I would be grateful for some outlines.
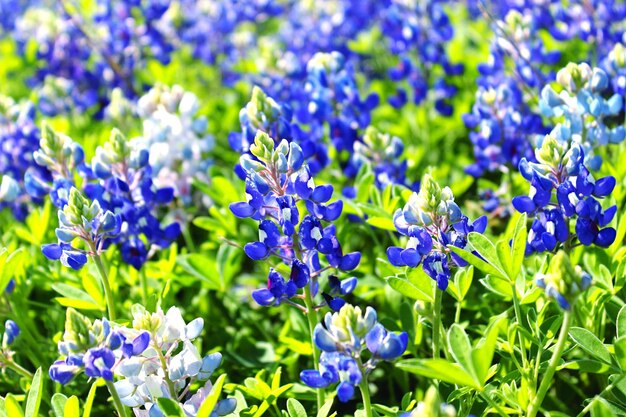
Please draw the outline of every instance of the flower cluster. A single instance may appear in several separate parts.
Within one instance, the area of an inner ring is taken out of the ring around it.
[[[110,90],[118,86],[130,97],[134,97],[143,87],[139,78],[134,76],[137,70],[144,67],[147,60],[154,59],[167,63],[173,47],[168,39],[172,37],[172,27],[166,16],[170,3],[158,0],[135,1],[99,1],[94,15],[85,16],[69,7],[60,7],[59,14],[44,8],[30,7],[17,23],[15,35],[21,50],[25,54],[30,44],[36,45],[37,58],[42,62],[31,82],[36,88],[53,84],[59,86],[64,86],[72,100],[72,107],[68,109],[56,105],[56,97],[43,90],[41,109],[49,115],[74,109],[82,111],[95,107],[99,115],[108,102]]]
[[[586,246],[593,244],[603,247],[609,246],[616,237],[615,229],[607,226],[613,218],[617,209],[616,205],[604,210],[598,199],[610,195],[616,183],[615,178],[610,176],[595,180],[584,163],[584,152],[581,146],[575,142],[569,143],[558,140],[553,132],[545,137],[540,148],[535,151],[536,163],[522,159],[519,166],[521,174],[531,185],[530,196],[516,196],[511,203],[520,212],[535,216],[528,236],[527,255],[535,252],[552,251],[558,248],[561,243],[570,248],[576,238],[582,244]],[[570,220],[575,220],[575,233],[570,232]]]
[[[481,177],[484,173],[516,167],[522,158],[532,159],[532,150],[531,139],[534,135],[546,133],[539,115],[531,112],[523,96],[523,92],[511,78],[505,77],[503,81],[493,86],[480,86],[476,94],[476,100],[470,113],[463,115],[463,121],[468,128],[473,129],[469,136],[474,148],[474,163],[466,167],[466,172],[475,177]]]
[[[214,145],[214,138],[207,133],[207,118],[198,114],[200,105],[197,98],[193,93],[185,91],[178,84],[170,88],[158,84],[137,101],[138,114],[143,120],[143,135],[132,140],[140,148],[146,148],[149,153],[149,163],[152,168],[154,185],[159,188],[168,187],[174,189],[174,193],[185,205],[192,202],[191,184],[193,179],[208,180],[207,172],[211,163],[208,154]]]
[[[336,230],[333,224],[323,227],[322,222],[332,222],[340,216],[343,206],[342,200],[330,203],[334,189],[331,185],[316,186],[308,168],[305,164],[302,149],[294,142],[283,140],[276,146],[273,139],[259,131],[251,148],[251,155],[245,154],[240,158],[240,163],[247,176],[246,187],[247,201],[230,204],[230,209],[238,217],[250,217],[259,221],[259,240],[245,245],[244,250],[251,259],[260,260],[275,256],[291,269],[288,283],[278,271],[270,270],[267,288],[254,292],[254,299],[262,305],[274,305],[286,301],[294,303],[291,299],[297,295],[298,290],[306,287],[314,296],[317,292],[317,279],[323,271],[331,267],[347,271],[354,269],[360,261],[360,252],[344,253],[336,235]],[[333,298],[333,294],[342,295],[354,289],[353,279],[347,284],[331,281],[331,291],[326,294],[332,308],[338,308],[343,303]],[[329,266],[322,268],[319,255],[324,255]],[[301,218],[302,205],[308,213]]]
[[[391,263],[395,266],[408,266],[414,268],[421,264],[425,272],[436,282],[439,289],[443,291],[447,288],[451,274],[449,265],[450,257],[457,266],[465,266],[466,262],[448,249],[448,244],[464,249],[467,245],[467,236],[470,232],[483,233],[487,224],[487,219],[484,215],[471,223],[467,217],[462,214],[460,209],[454,201],[454,197],[449,187],[441,188],[428,173],[422,181],[419,194],[414,192],[403,209],[398,209],[394,215],[394,223],[398,231],[409,238],[406,248],[392,246],[387,249],[387,255]]]
[[[63,356],[50,367],[49,374],[51,379],[64,385],[68,383],[78,374],[84,371],[89,378],[102,378],[107,381],[113,381],[114,372],[123,358],[128,358],[141,353],[148,348],[150,341],[150,335],[146,332],[141,332],[121,327],[112,327],[111,323],[105,318],[92,322],[87,318],[70,307],[66,313],[65,329],[62,340],[58,344],[58,351]]]
[[[454,30],[441,1],[431,1],[421,2],[394,0],[382,13],[381,29],[389,45],[390,52],[398,57],[398,65],[389,70],[389,77],[396,82],[407,80],[411,90],[413,102],[417,104],[422,103],[430,93],[436,109],[442,115],[451,116],[453,109],[449,101],[457,92],[457,88],[443,78],[435,74],[442,69],[446,76],[458,76],[464,72],[463,64],[452,64],[446,50],[447,44],[453,38]],[[390,100],[390,104],[400,108],[406,103],[409,97],[405,90],[399,86],[396,93]]]
[[[571,63],[557,73],[557,82],[562,89],[559,94],[549,85],[545,86],[541,93],[542,98],[540,106],[544,116],[562,118],[561,122],[553,129],[553,135],[558,140],[565,143],[574,142],[580,144],[585,154],[585,165],[592,170],[598,170],[602,162],[600,156],[594,154],[594,148],[612,143],[619,143],[624,140],[626,133],[623,123],[612,121],[611,118],[620,114],[623,110],[623,100],[621,94],[615,93],[605,99],[605,93],[609,86],[609,78],[604,70],[597,68],[591,68],[587,63],[577,64]]]
[[[570,310],[579,295],[587,289],[591,285],[592,279],[591,275],[583,271],[579,265],[573,266],[569,257],[564,251],[560,251],[551,259],[549,267],[549,271],[544,274],[539,274],[535,279],[536,285],[544,289],[547,296],[554,299],[563,310]]]
[[[122,224],[120,216],[108,211],[104,211],[97,200],[91,202],[76,188],[72,187],[69,193],[68,200],[63,209],[59,209],[58,213],[59,225],[55,232],[59,242],[55,244],[47,244],[42,247],[43,254],[48,258],[54,260],[60,260],[63,265],[77,270],[82,268],[87,261],[87,254],[99,254],[110,243],[109,239],[115,238],[120,233]],[[77,238],[83,241],[87,248],[86,250],[72,246],[73,242]]]
[[[117,375],[114,387],[123,404],[135,409],[137,415],[154,416],[160,417],[164,415],[156,403],[158,398],[167,398],[180,402],[187,416],[193,417],[211,389],[210,377],[221,361],[221,355],[216,353],[201,357],[192,341],[198,337],[203,327],[203,320],[198,318],[189,323],[185,323],[178,308],[172,306],[166,314],[159,308],[156,313],[149,313],[140,306],[134,306],[132,327],[119,326],[105,319],[92,321],[71,308],[67,310],[65,331],[58,347],[62,357],[50,367],[49,374],[53,381],[66,384],[83,371],[89,378],[101,378],[112,383]],[[219,401],[212,415],[223,415],[231,413],[237,404],[233,398]],[[190,384],[203,381],[205,385],[192,395],[190,391]]]
[[[362,100],[360,97],[353,69],[350,63],[346,61],[343,55],[337,52],[315,54],[307,64],[307,80],[305,88],[308,102],[307,106],[308,116],[303,111],[297,113],[302,122],[310,124],[313,132],[323,132],[323,125],[327,123],[331,139],[338,152],[345,151],[352,152],[354,144],[358,139],[358,130],[367,127],[371,120],[371,110],[378,105],[378,97],[374,92]]]
[[[123,404],[133,408],[136,414],[160,417],[164,415],[157,405],[157,398],[169,398],[180,403],[187,416],[195,416],[200,406],[211,391],[212,385],[209,379],[221,362],[222,357],[220,353],[215,353],[202,357],[193,342],[200,334],[204,325],[203,318],[197,318],[186,324],[178,308],[172,307],[165,314],[160,308],[154,313],[147,312],[142,306],[136,305],[133,309],[133,331],[148,335],[149,343],[143,351],[121,359],[115,372],[123,378],[114,383]],[[218,401],[211,416],[231,414],[236,406],[236,401],[232,398]],[[190,393],[191,385],[198,382],[202,384],[195,394]]]
[[[362,165],[366,164],[371,166],[375,176],[375,183],[378,188],[382,189],[391,184],[406,184],[406,177],[407,161],[401,158],[404,151],[404,145],[401,139],[397,137],[380,131],[373,126],[369,126],[365,131],[362,142],[354,142],[354,152],[348,165],[345,172],[348,177],[355,177]]]
[[[0,209],[9,207],[16,219],[23,221],[28,213],[28,204],[33,199],[37,204],[42,200],[29,198],[24,186],[24,176],[29,169],[37,170],[41,176],[49,175],[46,168],[37,166],[33,158],[33,152],[39,148],[39,130],[35,124],[35,109],[32,103],[28,101],[17,103],[10,97],[0,96]]]
[[[180,225],[175,222],[162,226],[157,216],[158,208],[170,204],[174,197],[174,189],[170,187],[157,187],[153,180],[153,170],[149,163],[150,153],[142,144],[128,141],[118,130],[113,129],[109,140],[104,146],[98,147],[90,165],[87,177],[96,181],[88,184],[85,188],[85,192],[89,198],[100,201],[102,207],[120,215],[124,232],[114,242],[120,244],[122,259],[139,270],[155,250],[168,247],[180,234]]]
[[[180,225],[175,222],[163,227],[157,217],[158,208],[170,203],[174,197],[174,189],[170,187],[157,188],[153,182],[148,150],[139,143],[128,142],[118,130],[114,129],[107,144],[96,149],[96,154],[89,163],[85,163],[83,149],[68,137],[53,131],[46,125],[43,130],[40,149],[34,152],[34,160],[52,174],[48,177],[43,177],[33,170],[27,171],[25,178],[26,189],[33,197],[42,198],[49,193],[53,202],[59,209],[60,226],[57,230],[58,244],[44,246],[44,254],[52,259],[60,259],[66,265],[78,269],[86,263],[85,252],[71,246],[70,242],[77,237],[83,239],[88,246],[89,254],[98,254],[111,243],[120,244],[122,259],[137,269],[141,268],[151,254],[161,248],[167,247],[180,235]],[[77,173],[84,177],[83,187],[84,193],[91,203],[77,190],[70,191],[74,185],[73,177]],[[73,214],[62,214],[67,210]]]
[[[407,348],[408,342],[408,336],[406,332],[398,333],[390,332],[381,324],[377,322],[377,312],[372,308],[368,306],[364,314],[359,307],[346,304],[338,312],[326,314],[324,321],[315,327],[314,336],[315,344],[322,352],[320,357],[319,370],[305,370],[301,372],[300,377],[305,384],[314,388],[323,388],[338,382],[337,395],[340,401],[345,402],[349,401],[354,395],[354,387],[359,385],[376,366],[382,360],[393,360],[401,356]],[[365,362],[365,355],[369,355],[369,359]]]

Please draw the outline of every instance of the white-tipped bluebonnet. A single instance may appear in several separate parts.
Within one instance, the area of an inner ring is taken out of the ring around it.
[[[375,176],[375,183],[378,188],[383,189],[388,185],[395,184],[406,185],[413,188],[416,184],[406,184],[406,178],[407,160],[402,158],[404,150],[404,144],[400,138],[382,132],[373,126],[369,126],[365,131],[362,141],[358,141],[354,143],[354,152],[345,170],[347,176],[354,178],[363,164],[371,166]]]
[[[561,121],[552,129],[552,134],[558,141],[566,143],[576,143],[580,145],[585,155],[585,166],[591,170],[598,170],[602,162],[600,156],[595,154],[594,150],[598,147],[622,142],[626,136],[626,131],[622,123],[610,121],[612,117],[619,115],[623,110],[623,99],[620,93],[610,93],[608,76],[602,68],[591,68],[587,63],[577,64],[571,63],[558,72],[556,80],[562,90],[558,93],[549,85],[545,86],[541,93],[540,107],[544,116],[557,118]]]
[[[398,64],[389,70],[389,78],[398,84],[395,95],[390,98],[390,103],[395,107],[401,107],[411,98],[414,103],[419,104],[429,97],[434,103],[435,109],[444,116],[450,116],[454,110],[449,101],[456,95],[457,87],[448,79],[462,74],[464,70],[463,64],[452,63],[446,47],[454,36],[454,30],[447,12],[442,1],[415,2],[395,0],[388,3],[381,13],[381,29],[390,52],[398,57]],[[409,83],[408,91],[400,82],[405,80]],[[446,78],[436,75],[440,72],[446,73]]]
[[[547,296],[553,299],[558,303],[559,307],[565,310],[570,310],[578,297],[583,292],[592,284],[592,280],[591,275],[583,271],[580,266],[573,266],[569,257],[564,251],[559,251],[550,261],[548,272],[538,274],[535,280],[537,286],[544,289]]]
[[[200,317],[186,324],[178,308],[172,307],[165,314],[160,308],[154,313],[147,312],[142,306],[136,305],[133,309],[133,330],[150,334],[149,345],[145,350],[136,354],[123,356],[116,371],[121,379],[115,382],[115,387],[121,398],[122,403],[133,408],[138,415],[163,416],[157,404],[157,398],[168,398],[180,403],[188,416],[195,416],[202,402],[211,391],[212,385],[209,379],[222,360],[221,354],[215,352],[202,358],[192,341],[200,335],[204,324]],[[237,404],[234,399],[230,398],[218,402],[214,411],[217,415],[230,414]],[[193,396],[188,389],[196,382],[202,383],[201,387]]]
[[[598,200],[611,194],[616,183],[615,178],[609,176],[595,180],[585,165],[584,151],[578,143],[562,142],[555,138],[553,133],[545,137],[540,148],[535,149],[536,163],[530,162],[524,159],[520,162],[520,172],[531,185],[529,196],[515,196],[512,201],[514,207],[520,212],[536,216],[528,234],[527,255],[536,252],[553,251],[563,245],[567,247],[573,245],[576,238],[584,246],[594,244],[601,247],[607,247],[612,244],[616,236],[615,229],[607,226],[612,220],[616,212],[616,205],[604,210]],[[575,231],[570,231],[570,220],[575,220]]]
[[[408,342],[408,336],[406,332],[396,333],[387,331],[377,320],[376,310],[368,306],[364,314],[359,307],[346,304],[338,312],[326,314],[324,321],[315,327],[314,336],[315,345],[322,351],[319,364],[319,370],[305,370],[301,372],[300,377],[303,383],[314,388],[324,388],[332,384],[339,383],[336,389],[338,397],[342,402],[348,402],[354,394],[354,387],[360,384],[381,360],[393,360],[401,356],[407,348]]]
[[[17,103],[10,97],[0,96],[0,208],[9,207],[18,220],[23,221],[28,213],[29,202],[41,203],[41,198],[29,197],[25,189],[24,178],[27,171],[32,170],[37,171],[38,176],[47,177],[51,176],[47,168],[38,166],[33,159],[33,152],[38,149],[40,133],[35,124],[35,110],[33,104],[27,101]]]
[[[447,187],[441,188],[428,173],[422,181],[419,194],[414,192],[403,209],[398,209],[394,215],[394,223],[398,231],[409,238],[405,248],[394,246],[387,248],[387,255],[390,262],[395,266],[403,266],[416,267],[421,264],[424,270],[437,284],[442,291],[446,289],[451,274],[449,264],[450,260],[459,266],[465,266],[466,262],[448,249],[448,244],[464,249],[467,244],[467,235],[471,232],[483,233],[487,224],[487,219],[484,215],[471,223],[467,217],[462,214],[460,209],[455,202],[451,190]]]
[[[309,284],[313,295],[318,294],[317,282],[322,271],[331,267],[343,270],[354,270],[360,261],[360,252],[344,253],[336,235],[336,230],[333,223],[323,227],[322,222],[332,222],[340,216],[343,206],[342,200],[331,202],[334,189],[331,185],[316,185],[306,164],[302,150],[298,144],[284,139],[277,144],[266,133],[259,131],[250,149],[251,154],[244,154],[240,159],[240,165],[246,175],[246,185],[247,201],[230,204],[230,209],[237,217],[250,217],[259,221],[259,240],[244,245],[244,252],[254,261],[275,257],[291,268],[290,278],[287,282],[280,272],[270,270],[267,287],[254,292],[253,297],[260,305],[275,305],[285,301],[294,304],[291,298]],[[337,299],[349,292],[339,294],[336,290],[330,298],[326,297],[323,304],[338,308],[343,304]],[[319,255],[323,253],[329,266],[322,268]],[[298,205],[301,200],[307,213],[303,215]],[[355,288],[351,285],[344,288]]]
[[[58,244],[47,244],[42,246],[42,252],[49,259],[61,261],[63,265],[78,270],[87,262],[87,255],[99,255],[109,242],[108,241],[118,236],[121,230],[121,218],[110,211],[104,211],[97,200],[91,202],[77,189],[72,186],[67,202],[62,210],[58,211],[59,226],[55,232],[58,239]],[[75,239],[82,240],[87,248],[77,248],[71,245]]]
[[[73,309],[69,308],[66,314],[65,330],[62,338],[57,347],[62,358],[53,363],[48,371],[51,379],[64,385],[68,383],[78,374],[84,371],[87,376],[93,378],[102,378],[108,381],[113,381],[115,371],[121,362],[128,354],[139,355],[148,347],[149,335],[145,332],[114,325],[106,319],[92,321]],[[131,350],[121,348],[127,343],[133,345]]]
[[[175,196],[184,204],[190,204],[193,196],[191,184],[194,179],[208,181],[208,170],[211,164],[208,154],[214,145],[214,138],[207,133],[208,123],[206,117],[198,115],[200,104],[196,96],[176,84],[170,88],[162,85],[157,85],[140,98],[137,105],[137,113],[143,120],[143,135],[132,140],[134,146],[146,148],[149,153],[148,161],[152,169],[153,182],[157,188],[173,188]]]

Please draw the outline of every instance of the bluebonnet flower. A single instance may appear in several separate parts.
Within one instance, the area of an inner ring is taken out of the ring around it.
[[[585,153],[585,165],[592,170],[598,170],[602,162],[600,156],[594,154],[594,148],[612,143],[621,143],[626,136],[626,130],[622,124],[609,121],[611,117],[616,116],[623,111],[623,98],[618,92],[605,99],[604,94],[609,86],[609,79],[605,71],[599,68],[592,68],[585,63],[577,64],[571,63],[557,73],[557,82],[562,89],[559,94],[549,85],[545,86],[541,94],[540,108],[546,117],[557,117],[562,120],[553,130],[554,137],[561,142],[577,142]]]
[[[622,43],[617,43],[602,62],[602,66],[609,77],[610,81],[610,86],[615,93],[623,96],[626,92],[626,49]]]
[[[134,409],[137,414],[147,413],[151,416],[164,416],[156,403],[158,398],[167,398],[179,401],[188,416],[195,416],[202,402],[211,391],[212,385],[209,378],[222,361],[220,352],[201,357],[193,342],[201,333],[204,323],[200,317],[186,324],[179,309],[173,306],[165,314],[160,308],[154,313],[147,312],[142,306],[136,305],[133,309],[133,326],[135,330],[149,334],[149,346],[141,352],[124,356],[115,371],[123,378],[115,382],[115,387],[121,398],[122,403]],[[215,415],[227,415],[235,409],[236,402],[232,397],[218,402],[214,411]],[[190,386],[197,382],[203,383],[201,387],[193,396],[189,392]]]
[[[9,319],[10,320],[6,320],[5,325],[4,324],[5,329],[2,340],[2,345],[4,349],[13,343],[16,337],[18,337],[20,333],[20,329],[18,325],[14,321]]]
[[[447,187],[442,189],[428,173],[422,181],[419,194],[414,192],[403,209],[398,209],[394,215],[394,223],[398,231],[409,238],[406,248],[392,246],[387,249],[387,255],[392,265],[399,266],[408,266],[414,268],[421,264],[424,270],[437,284],[438,288],[443,291],[447,288],[450,275],[450,259],[458,266],[465,266],[466,262],[450,251],[446,246],[451,245],[461,248],[467,247],[467,236],[470,232],[483,233],[487,223],[487,218],[483,216],[477,219],[472,223],[466,216],[462,215],[461,210],[455,202],[451,190]]]
[[[207,133],[208,122],[205,116],[198,115],[200,104],[196,96],[177,85],[170,88],[162,85],[157,85],[140,98],[137,105],[138,114],[143,120],[143,135],[132,140],[134,146],[147,148],[149,155],[149,161],[153,174],[153,182],[157,188],[170,187],[174,189],[174,194],[184,204],[190,204],[193,198],[191,184],[194,179],[208,181],[208,170],[211,164],[208,154],[214,146],[214,138]]]
[[[39,148],[39,130],[35,124],[35,109],[32,103],[26,101],[17,103],[10,97],[0,96],[0,209],[7,207],[11,209],[16,219],[23,221],[28,213],[28,205],[31,201],[38,204],[42,202],[41,198],[29,197],[25,189],[24,176],[29,169],[37,171],[40,176],[50,176],[47,169],[36,164],[33,158],[33,152]]]
[[[14,361],[15,352],[12,347],[16,339],[20,334],[21,332],[19,327],[15,321],[9,319],[4,322],[4,332],[0,336],[0,370],[5,371],[5,369],[13,369],[27,372],[23,368]]]
[[[374,92],[365,98],[361,99],[351,64],[345,60],[344,56],[338,52],[315,54],[307,64],[307,79],[305,90],[308,96],[308,104],[305,110],[296,113],[300,122],[314,124],[313,131],[328,123],[330,138],[338,152],[345,151],[351,152],[355,142],[358,138],[358,129],[363,129],[368,126],[371,120],[371,112],[378,104],[378,97]]]
[[[52,130],[49,125],[44,123],[38,149],[33,152],[33,157],[38,167],[29,167],[24,176],[24,182],[27,192],[34,198],[41,199],[54,190],[53,203],[61,210],[68,203],[69,190],[73,184],[73,178],[74,172],[83,170],[84,164],[84,152],[81,145],[65,135]]]
[[[261,305],[275,305],[285,302],[303,309],[304,307],[292,300],[302,288],[310,288],[313,296],[318,292],[318,279],[322,272],[331,267],[346,271],[354,269],[360,261],[360,253],[356,252],[345,254],[336,236],[335,225],[323,226],[322,222],[331,222],[337,219],[342,211],[343,205],[342,201],[330,202],[334,188],[329,185],[316,185],[304,161],[304,156],[299,144],[284,139],[275,146],[274,140],[263,132],[259,132],[250,148],[251,154],[243,154],[239,162],[247,176],[246,181],[247,201],[230,204],[230,209],[238,217],[250,217],[259,221],[259,240],[245,244],[244,251],[252,260],[260,260],[275,256],[290,268],[289,281],[277,270],[270,270],[267,287],[253,292],[253,298]],[[342,303],[335,299],[350,292],[355,286],[338,284],[328,294],[331,307],[339,307]],[[328,266],[322,268],[319,254],[325,255]],[[301,214],[297,202],[303,201],[307,212]]]
[[[142,78],[135,76],[138,70],[145,67],[147,61],[154,59],[167,64],[173,47],[170,41],[174,34],[171,23],[166,16],[170,1],[153,0],[147,1],[100,1],[93,14],[86,16],[69,7],[58,6],[58,11],[41,8],[30,8],[16,26],[16,38],[21,51],[25,54],[28,44],[37,44],[38,67],[31,83],[38,90],[42,86],[41,109],[46,115],[54,115],[61,111],[71,111],[75,109],[81,112],[95,107],[97,117],[101,116],[103,108],[108,104],[110,89],[121,88],[127,96],[134,98],[143,89]],[[57,106],[58,97],[71,97],[70,106]],[[68,94],[56,96],[49,94],[59,86]]]
[[[65,329],[62,340],[57,345],[62,358],[54,362],[48,371],[51,379],[64,385],[68,383],[79,373],[84,371],[86,375],[92,378],[102,378],[108,381],[113,381],[115,369],[128,351],[121,350],[122,340],[132,340],[133,349],[131,351],[133,355],[138,355],[144,352],[148,347],[150,340],[148,333],[113,325],[105,318],[93,322],[73,309],[69,308],[66,313]]]
[[[269,96],[259,87],[255,86],[252,91],[251,99],[239,113],[239,118],[241,126],[241,132],[231,132],[228,138],[231,148],[240,153],[249,153],[252,145],[258,132],[264,132],[278,144],[281,140],[285,139],[289,142],[295,141],[299,146],[307,163],[310,172],[314,175],[327,165],[329,161],[325,144],[309,134],[304,132],[293,118],[293,111],[289,105],[279,103]],[[235,171],[242,180],[247,176],[245,172],[238,164]]]
[[[381,30],[387,41],[390,52],[398,57],[398,65],[389,70],[389,77],[395,82],[408,81],[410,94],[402,86],[398,87],[395,95],[390,98],[390,103],[395,107],[402,107],[411,96],[414,103],[421,104],[429,95],[437,111],[444,116],[451,116],[453,109],[449,101],[457,93],[457,87],[444,78],[434,75],[439,71],[443,71],[448,78],[463,74],[464,65],[452,63],[446,51],[447,45],[453,38],[454,30],[447,13],[441,1],[414,2],[410,1],[392,0],[382,12]]]
[[[607,226],[616,214],[616,206],[603,210],[598,200],[611,194],[616,183],[615,178],[609,176],[595,180],[585,165],[584,152],[579,144],[559,141],[553,132],[544,138],[540,148],[536,148],[536,164],[523,159],[520,163],[520,172],[531,185],[530,196],[518,196],[513,199],[512,204],[518,211],[535,216],[528,236],[527,255],[535,252],[552,251],[564,244],[567,248],[577,238],[580,243],[586,246],[593,244],[607,248],[616,238],[616,229]],[[570,231],[570,219],[575,221],[575,232]]]
[[[305,370],[301,372],[300,377],[305,384],[314,388],[323,388],[338,382],[337,395],[341,402],[348,402],[354,394],[354,387],[360,384],[381,360],[393,360],[401,356],[407,348],[408,342],[408,336],[406,332],[394,333],[387,331],[377,320],[376,311],[369,306],[363,314],[360,308],[346,303],[338,312],[326,314],[324,321],[316,326],[314,333],[315,344],[321,351],[319,370]],[[366,363],[364,355],[370,355]]]
[[[84,188],[87,196],[99,201],[104,209],[112,211],[120,216],[124,232],[111,242],[120,244],[122,259],[136,269],[140,269],[150,256],[158,249],[167,247],[180,235],[180,225],[176,221],[163,227],[157,216],[157,209],[170,203],[174,197],[174,189],[170,187],[157,187],[153,182],[148,150],[138,142],[130,142],[115,128],[111,133],[110,140],[103,146],[97,148],[86,175],[97,182],[90,183]],[[141,237],[146,237],[146,243]]]
[[[362,165],[366,164],[371,166],[375,177],[375,183],[378,188],[382,189],[389,185],[396,184],[407,185],[412,188],[416,188],[416,184],[406,184],[406,178],[407,160],[401,158],[404,151],[404,145],[401,139],[382,132],[370,125],[365,131],[362,142],[354,142],[354,152],[345,171],[347,176],[351,177],[355,177]]]
[[[564,251],[560,251],[550,260],[549,269],[546,273],[539,273],[535,279],[536,285],[544,289],[547,296],[553,299],[558,303],[559,307],[565,310],[570,310],[575,302],[578,296],[588,288],[592,284],[592,279],[591,275],[583,271],[580,266],[573,266],[568,255]]]
[[[506,77],[493,86],[480,86],[476,94],[476,100],[470,113],[463,115],[463,120],[466,126],[473,130],[470,134],[470,139],[474,147],[474,154],[475,162],[467,167],[466,172],[475,177],[480,177],[486,172],[510,169],[517,166],[522,158],[532,159],[533,151],[531,139],[538,134],[547,132],[542,123],[540,116],[532,112],[528,106],[518,85],[510,77]]]
[[[219,66],[224,83],[230,85],[241,77],[235,67],[240,60],[248,57],[256,43],[257,27],[283,11],[284,5],[279,2],[263,0],[228,0],[216,2],[211,0],[184,0],[177,2],[176,15],[174,25],[178,36],[183,43],[190,46],[194,57],[207,64]]]
[[[55,244],[47,244],[41,247],[43,254],[48,258],[54,260],[60,260],[63,265],[77,270],[82,268],[87,261],[87,254],[92,255],[99,254],[106,247],[108,239],[114,238],[120,233],[122,224],[119,216],[114,214],[110,211],[104,211],[97,200],[91,202],[73,186],[69,194],[69,198],[63,209],[58,211],[59,225],[55,232],[59,243]],[[83,249],[72,246],[72,242],[77,238],[85,243],[88,249]]]

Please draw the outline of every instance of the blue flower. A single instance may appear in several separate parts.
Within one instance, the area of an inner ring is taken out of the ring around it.
[[[15,338],[19,336],[20,332],[20,328],[14,321],[9,319],[5,323],[5,331],[3,337],[3,341],[2,346],[6,347],[10,345],[14,342]]]
[[[100,348],[92,348],[87,351],[83,359],[85,368],[85,372],[87,376],[95,378],[101,377],[108,381],[113,381],[113,372],[111,369],[115,363],[115,357],[112,351],[105,347]]]

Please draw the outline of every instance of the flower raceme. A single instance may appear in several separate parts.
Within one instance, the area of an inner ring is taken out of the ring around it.
[[[403,209],[398,209],[394,215],[394,223],[398,231],[409,238],[405,248],[394,246],[387,248],[387,255],[390,262],[395,266],[408,266],[414,268],[421,264],[424,270],[437,284],[438,288],[443,291],[447,288],[450,277],[450,260],[459,266],[465,266],[466,262],[461,259],[455,254],[450,252],[447,246],[452,245],[465,249],[467,243],[467,235],[471,232],[483,233],[487,223],[487,217],[483,216],[470,223],[469,219],[461,213],[460,207],[455,203],[451,190],[447,187],[441,188],[428,173],[422,181],[419,193],[413,193]]]
[[[360,308],[346,303],[338,312],[326,314],[324,321],[315,327],[314,338],[316,346],[322,351],[319,370],[303,370],[300,375],[302,381],[307,385],[314,388],[323,388],[338,382],[337,394],[341,402],[348,402],[354,394],[354,387],[359,385],[376,366],[382,360],[393,360],[401,356],[407,348],[408,342],[408,336],[406,332],[398,333],[388,332],[377,320],[376,310],[368,306],[364,314]],[[369,356],[368,361],[364,363],[364,354]]]
[[[172,307],[165,314],[160,308],[154,313],[148,312],[140,306],[134,306],[132,327],[120,326],[105,319],[91,321],[71,308],[67,310],[64,338],[59,343],[59,353],[63,356],[51,366],[49,372],[51,379],[62,384],[68,384],[79,372],[84,372],[88,377],[114,381],[114,386],[124,405],[133,408],[137,415],[164,416],[157,404],[157,398],[167,398],[180,402],[187,416],[195,416],[200,406],[211,390],[210,376],[221,363],[221,354],[215,353],[201,357],[192,341],[200,335],[204,323],[200,317],[186,324],[178,308]],[[226,415],[234,410],[236,403],[234,399],[226,399],[218,402],[214,410],[217,415]],[[195,394],[190,394],[190,385],[196,382],[205,383]]]
[[[230,204],[230,209],[237,217],[250,217],[259,221],[259,240],[245,244],[244,251],[252,260],[262,260],[273,256],[279,258],[290,270],[288,281],[277,269],[270,269],[267,287],[253,292],[254,300],[264,306],[275,305],[285,302],[292,304],[299,291],[310,284],[313,294],[318,292],[317,279],[325,269],[332,268],[347,271],[355,269],[360,260],[360,253],[356,252],[345,254],[337,238],[334,224],[323,227],[322,222],[332,222],[340,216],[343,206],[342,201],[330,202],[333,192],[332,185],[316,185],[306,164],[302,150],[297,143],[283,140],[275,146],[273,139],[263,132],[258,132],[254,142],[250,147],[251,155],[243,154],[239,162],[246,174],[247,201]],[[353,278],[344,282],[335,277],[329,281],[330,290],[323,293],[324,303],[334,308],[338,308],[344,304],[340,297],[352,291],[356,282]],[[319,254],[324,256],[329,266],[322,267]]]
[[[520,163],[520,170],[525,179],[531,183],[530,196],[518,196],[513,199],[513,205],[518,211],[536,216],[528,235],[527,255],[536,252],[552,251],[562,245],[572,245],[575,239],[585,246],[594,244],[601,247],[607,247],[615,241],[616,233],[614,228],[606,226],[612,221],[617,209],[616,205],[604,210],[598,199],[611,195],[616,183],[615,178],[610,176],[595,180],[584,163],[584,151],[578,143],[563,143],[550,134],[546,136],[541,145],[535,152],[537,162],[533,163],[523,159]],[[570,229],[570,220],[575,220],[575,228],[573,233]]]

